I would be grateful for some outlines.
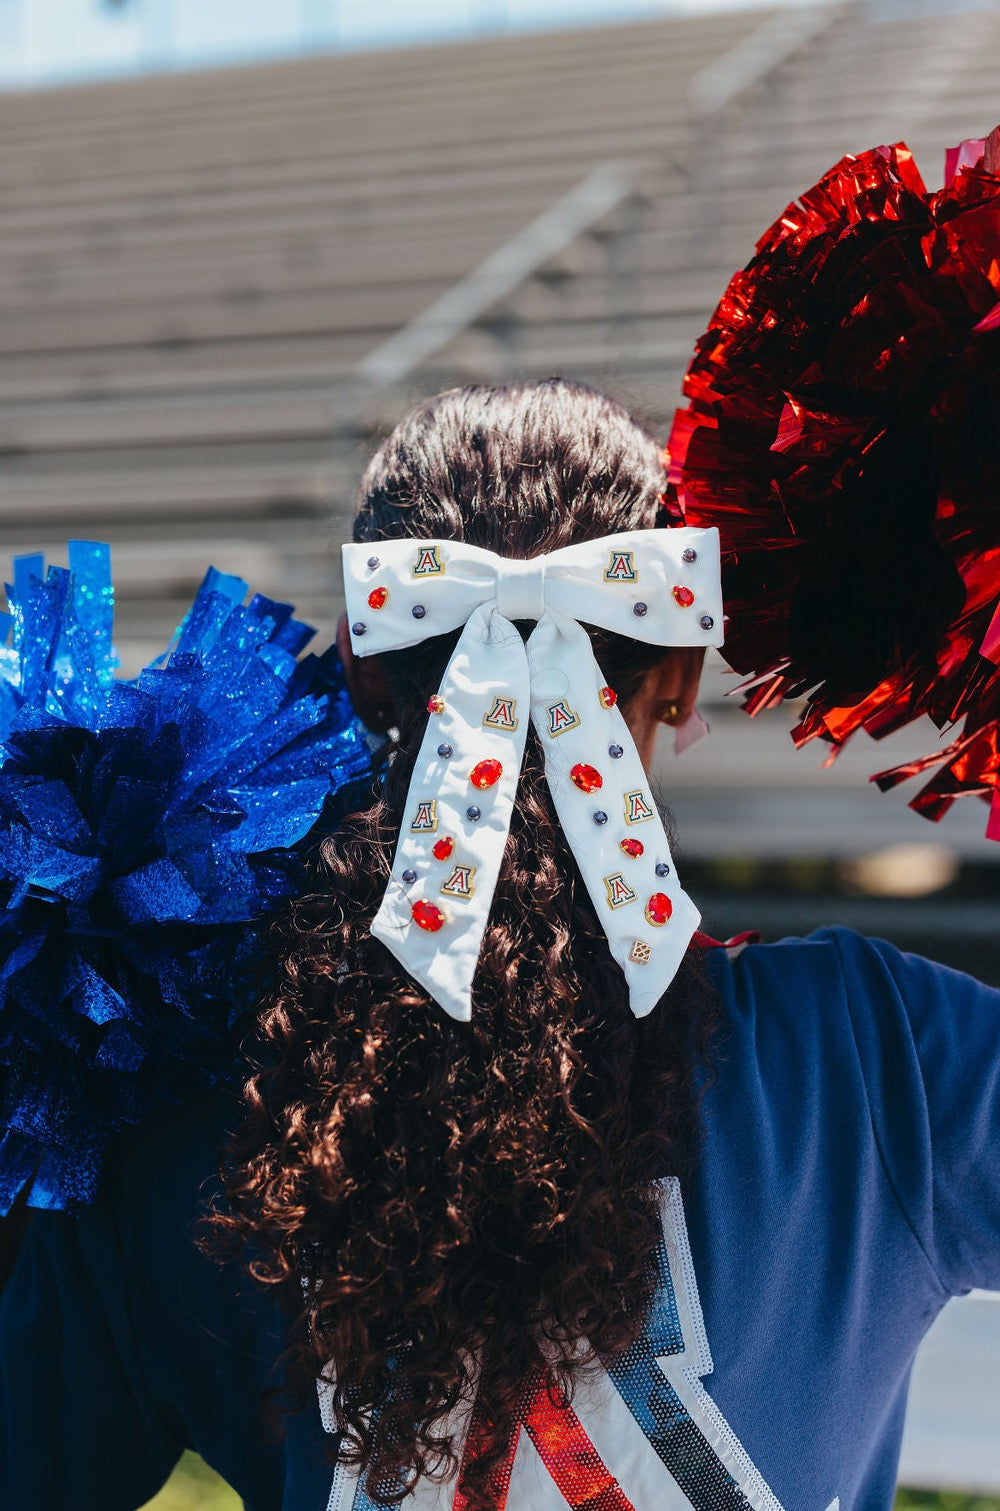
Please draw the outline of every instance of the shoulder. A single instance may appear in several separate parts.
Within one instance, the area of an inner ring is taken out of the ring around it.
[[[962,973],[918,955],[905,953],[884,940],[868,938],[846,928],[828,927],[803,938],[787,938],[771,944],[749,944],[737,950],[713,949],[707,952],[708,969],[719,992],[727,1020],[737,1027],[761,1016],[813,1032],[824,1027],[849,1026],[863,1033],[866,1025],[902,1015],[914,1024],[945,1003],[954,1004],[961,1013],[964,1004],[998,999],[996,992]]]

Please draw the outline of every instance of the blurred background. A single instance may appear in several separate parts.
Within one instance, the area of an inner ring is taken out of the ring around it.
[[[783,206],[845,152],[905,138],[932,188],[941,183],[944,148],[1000,122],[1000,6],[935,0],[876,0],[771,8],[581,0],[0,0],[0,558],[40,548],[60,562],[68,535],[111,540],[116,564],[119,650],[129,674],[166,645],[209,561],[274,596],[291,599],[328,640],[341,607],[333,547],[345,536],[364,456],[413,400],[455,383],[559,372],[605,388],[666,437],[687,358],[729,276]],[[918,728],[876,744],[861,736],[828,771],[816,746],[793,752],[791,707],[748,720],[719,661],[708,670],[705,703],[713,738],[677,760],[664,739],[656,781],[677,822],[687,881],[715,934],[756,926],[770,938],[840,921],[1000,981],[997,917],[1000,846],[984,842],[985,809],[967,801],[934,827],[907,810],[905,789],[883,798],[865,780],[873,772],[935,747],[935,731]],[[1000,1475],[1000,1305],[977,1296],[947,1311],[920,1361],[902,1473],[910,1505],[1000,1508]],[[222,1506],[199,1464],[188,1464],[157,1507]]]

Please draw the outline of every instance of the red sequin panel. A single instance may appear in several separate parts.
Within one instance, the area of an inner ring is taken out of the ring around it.
[[[576,1511],[633,1511],[633,1506],[601,1459],[572,1408],[562,1398],[556,1404],[543,1382],[539,1387],[525,1420],[525,1427],[545,1467],[569,1506]]]
[[[568,1505],[575,1511],[636,1511],[602,1460],[571,1406],[539,1375],[529,1391],[522,1421],[544,1466]],[[489,1441],[489,1427],[476,1404],[453,1504],[453,1511],[467,1511],[467,1466]],[[491,1511],[505,1511],[510,1480],[522,1425],[518,1424],[493,1477]]]

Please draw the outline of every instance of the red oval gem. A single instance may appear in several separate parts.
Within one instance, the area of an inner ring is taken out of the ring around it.
[[[419,900],[412,905],[412,913],[413,921],[422,929],[429,932],[439,931],[445,923],[445,915],[441,909],[434,904],[423,900]]]
[[[672,915],[672,904],[668,896],[662,892],[653,894],[649,899],[645,908],[645,915],[648,922],[653,925],[664,925]]]
[[[673,588],[673,596],[678,605],[682,607],[689,607],[695,602],[695,596],[692,590],[686,586],[678,585]]]
[[[428,699],[427,709],[430,714],[440,714],[444,712],[445,708],[445,700],[440,694],[434,694]]]
[[[451,855],[454,849],[454,839],[450,836],[443,836],[434,843],[432,852],[435,859],[442,860],[448,859]]]
[[[614,706],[617,702],[617,693],[609,686],[603,686],[599,692],[599,700],[602,707],[607,708]]]
[[[620,841],[620,849],[627,855],[633,858],[637,858],[644,853],[644,845],[640,840],[633,838],[625,838]]]
[[[578,763],[571,768],[570,775],[571,779],[583,792],[588,793],[600,789],[603,785],[603,779],[599,771],[592,766]]]
[[[384,607],[388,597],[388,588],[381,586],[372,590],[368,596],[368,604],[371,609],[376,610],[380,610]]]
[[[477,763],[469,773],[469,779],[473,786],[479,789],[485,789],[493,785],[499,780],[503,770],[501,762],[495,759],[486,759]]]

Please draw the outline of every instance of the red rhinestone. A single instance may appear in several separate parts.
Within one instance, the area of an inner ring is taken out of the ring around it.
[[[599,700],[602,707],[607,708],[614,706],[617,702],[617,694],[610,686],[603,686],[599,692]]]
[[[445,708],[445,700],[440,694],[434,694],[428,699],[427,709],[430,714],[440,714],[444,712]]]
[[[585,793],[589,793],[599,789],[603,786],[603,779],[598,769],[586,764],[576,764],[571,768],[570,773],[571,780]]]
[[[678,605],[682,607],[689,607],[695,602],[695,596],[692,590],[685,586],[678,585],[673,588],[673,596]]]
[[[663,893],[655,893],[649,899],[645,908],[645,915],[648,922],[654,925],[664,925],[672,915],[672,904],[668,896]]]
[[[450,836],[444,836],[434,843],[432,854],[436,860],[445,860],[450,857],[454,849],[454,839]]]
[[[495,759],[486,759],[477,763],[470,772],[469,779],[473,786],[479,789],[485,789],[495,784],[501,777],[503,768],[501,762]]]
[[[429,932],[439,931],[445,923],[445,916],[442,910],[434,904],[423,900],[419,900],[412,905],[412,913],[413,921],[422,929]]]
[[[373,589],[368,596],[368,604],[371,609],[376,610],[380,610],[384,607],[388,597],[388,589],[383,586]]]
[[[620,841],[620,849],[627,855],[633,858],[637,858],[644,853],[644,845],[640,840],[633,838],[625,838]]]

